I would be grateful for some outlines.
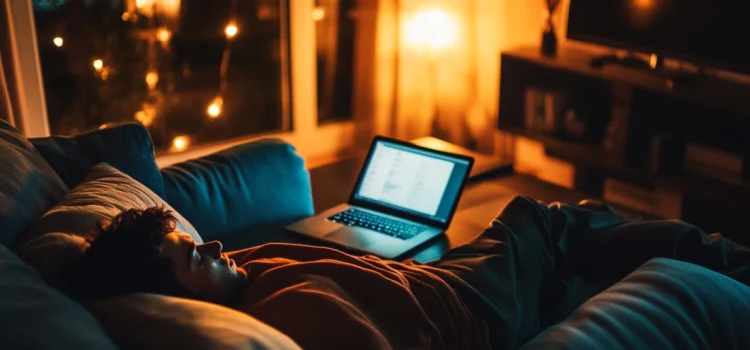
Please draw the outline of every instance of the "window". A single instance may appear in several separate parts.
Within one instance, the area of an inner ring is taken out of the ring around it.
[[[180,152],[196,145],[214,143],[268,132],[289,131],[291,127],[290,94],[289,21],[288,0],[34,0],[33,4],[39,57],[42,70],[49,126],[52,134],[73,134],[95,128],[105,128],[115,123],[137,121],[149,129],[158,152]]]
[[[108,38],[97,29],[89,39],[89,46],[112,44],[111,40],[136,41],[141,25],[151,25],[150,39],[140,41],[148,54],[149,42],[156,47],[153,52],[161,52],[164,38],[174,45],[187,30],[186,18],[200,17],[200,10],[189,10],[193,6],[210,6],[217,13],[229,13],[232,9],[230,0],[17,0],[0,2],[0,10],[7,14],[9,31],[0,31],[0,44],[7,44],[9,54],[2,56],[3,65],[9,68],[11,89],[25,92],[15,97],[13,118],[28,137],[40,137],[52,134],[68,134],[91,128],[107,127],[118,121],[152,120],[149,129],[157,145],[157,163],[162,166],[209,154],[231,146],[261,138],[275,137],[292,144],[311,166],[342,155],[364,151],[379,122],[370,101],[374,93],[374,74],[366,70],[353,70],[352,87],[348,99],[365,103],[352,103],[357,119],[336,119],[323,123],[318,116],[316,80],[316,0],[236,0],[237,30],[233,39],[226,98],[222,98],[219,118],[210,118],[209,108],[217,93],[222,92],[218,67],[203,81],[197,80],[198,62],[192,62],[187,78],[175,57],[177,46],[170,46],[169,55],[157,65],[168,73],[165,77],[158,72],[146,81],[150,66],[145,66],[138,76],[132,76],[131,88],[114,100],[120,110],[127,108],[126,99],[140,96],[137,104],[121,115],[101,112],[115,109],[112,105],[86,104],[92,100],[95,85],[67,86],[65,91],[74,101],[54,97],[44,91],[57,84],[41,66],[41,51],[66,48],[72,42],[59,33],[66,28],[42,24],[44,15],[60,21],[55,15],[61,6],[77,6],[107,13],[120,25],[130,25],[119,29],[132,34],[115,33]],[[372,67],[375,54],[375,32],[377,2],[361,0],[356,12],[357,26],[354,41],[357,46],[357,66]],[[278,100],[263,104],[267,109],[241,114],[233,108],[241,108],[244,100],[232,102],[232,94],[241,94],[243,98],[252,99],[251,92],[242,93],[236,84],[255,84],[259,78],[268,83],[263,93]],[[201,55],[223,55],[226,39],[226,24],[214,18],[215,32],[195,40],[194,44],[207,51]],[[92,57],[76,66],[87,71],[89,84],[101,84],[101,73],[106,71],[106,80],[113,79],[118,72],[104,69],[112,67],[107,58]],[[266,56],[265,62],[278,62],[260,75],[241,75],[243,68],[234,69],[245,62],[236,58],[242,53],[255,60],[252,53]],[[57,103],[70,105],[96,121],[80,120],[69,122],[58,116],[52,115]],[[154,110],[143,110],[159,100],[178,110],[170,120],[157,113],[154,118],[148,118]],[[183,92],[204,85],[212,94],[204,93],[205,102]],[[267,43],[264,47],[236,48],[249,32],[253,43]],[[75,88],[87,93],[87,100],[71,91]],[[235,119],[242,119],[243,130],[234,127]],[[280,72],[278,80],[267,78],[273,71]],[[257,115],[276,116],[272,119],[260,121]],[[154,23],[138,24],[145,18],[153,18]],[[134,61],[150,60],[134,54]],[[81,71],[63,73],[83,77]],[[190,122],[210,126],[197,129]],[[46,60],[45,66],[63,63]],[[97,58],[102,60],[99,71],[95,62]],[[162,99],[150,97],[152,93],[162,95]],[[152,11],[149,17],[139,11]],[[273,45],[277,36],[279,46]],[[157,124],[166,120],[167,126]],[[266,24],[258,24],[262,17]],[[219,132],[229,130],[225,136]]]
[[[317,86],[318,96],[317,101],[319,122],[324,122],[352,118],[352,98],[354,86],[355,39],[357,34],[357,0],[316,0],[316,6],[312,14],[316,24],[316,44]]]

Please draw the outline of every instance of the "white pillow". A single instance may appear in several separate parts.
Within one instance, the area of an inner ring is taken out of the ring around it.
[[[181,349],[185,350],[196,349],[206,349],[261,350],[265,349],[284,350],[300,349],[293,340],[274,328],[246,314],[219,305],[198,301],[159,295],[142,293],[86,302],[85,307],[96,316],[104,328],[117,345],[125,349]]]
[[[198,243],[202,243],[202,239],[190,223],[152,191],[132,178],[107,164],[101,163],[93,168],[83,182],[71,191],[55,206],[34,223],[31,228],[22,238],[16,252],[19,256],[36,269],[52,285],[59,286],[63,271],[84,252],[88,245],[85,238],[94,238],[98,220],[109,219],[121,212],[132,208],[141,209],[158,206],[171,210],[177,221],[177,229],[188,234]]]

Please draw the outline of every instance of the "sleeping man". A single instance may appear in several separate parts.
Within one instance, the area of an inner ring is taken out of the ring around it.
[[[711,295],[705,298],[693,291],[675,302],[702,315],[700,322],[682,322],[665,307],[656,307],[667,320],[654,326],[667,343],[650,344],[636,343],[619,335],[641,326],[653,314],[639,315],[638,311],[653,312],[637,302],[641,297],[648,300],[650,284],[637,279],[634,298],[593,299],[579,309],[589,312],[589,316],[574,318],[575,324],[562,323],[546,331],[548,341],[540,343],[539,348],[564,347],[555,337],[579,342],[570,348],[600,348],[604,342],[619,341],[617,347],[641,346],[668,348],[743,347],[735,328],[750,323],[750,300],[746,285],[750,280],[750,250],[718,235],[707,235],[695,227],[678,221],[625,221],[601,203],[583,201],[580,205],[543,204],[526,197],[516,197],[482,234],[466,245],[451,250],[442,259],[427,264],[383,260],[373,256],[356,256],[329,248],[288,244],[267,244],[225,254],[219,241],[197,245],[188,235],[175,230],[175,220],[164,209],[129,210],[100,225],[100,232],[71,273],[70,293],[76,298],[87,299],[142,292],[165,294],[218,303],[240,310],[278,329],[306,349],[508,349],[520,347],[558,321],[553,311],[574,289],[573,276],[603,276],[615,283],[653,258],[662,257],[691,263],[663,264],[659,273],[696,278],[675,278],[674,287],[658,277],[655,285],[667,302],[678,295],[677,290],[707,283],[696,274],[711,274]],[[714,323],[715,314],[692,303],[721,303],[739,314]],[[597,327],[608,320],[598,313],[613,308],[633,307],[614,322],[621,327]],[[565,331],[571,327],[591,330],[589,335]],[[702,324],[722,329],[700,329]],[[685,312],[674,311],[685,318]]]

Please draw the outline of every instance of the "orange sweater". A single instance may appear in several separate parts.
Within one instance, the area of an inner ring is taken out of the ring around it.
[[[333,249],[291,244],[268,244],[230,253],[231,257],[248,272],[248,286],[237,299],[235,307],[274,327],[289,336],[305,349],[485,349],[490,347],[486,324],[472,315],[460,297],[431,267],[383,260],[373,256],[357,257]]]

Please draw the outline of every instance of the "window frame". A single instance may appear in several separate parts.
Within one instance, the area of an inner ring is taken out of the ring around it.
[[[289,45],[281,45],[290,50],[289,61],[290,78],[284,80],[291,83],[289,107],[291,116],[290,131],[264,133],[210,144],[198,145],[186,152],[157,155],[157,163],[161,168],[186,160],[204,156],[240,144],[264,138],[278,138],[295,146],[298,153],[308,161],[308,166],[323,162],[338,155],[362,152],[367,149],[368,142],[374,135],[374,112],[362,111],[349,120],[319,124],[317,111],[315,23],[311,15],[314,8],[314,0],[290,0],[281,3],[290,5],[288,23],[282,23],[282,31],[288,30]],[[31,0],[11,0],[4,3],[10,29],[8,37],[10,43],[11,61],[15,75],[14,81],[18,96],[20,115],[14,115],[23,122],[23,131],[27,137],[41,137],[50,136],[38,49]],[[358,87],[353,100],[371,100],[372,74],[358,74],[363,70],[355,69],[355,83]],[[355,56],[355,66],[368,66],[373,59],[361,60],[367,55],[372,57],[375,47],[365,49],[359,48]],[[357,41],[362,43],[365,38],[360,37]],[[375,23],[371,17],[368,22]]]

